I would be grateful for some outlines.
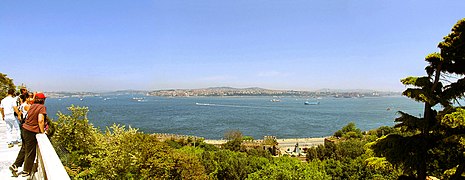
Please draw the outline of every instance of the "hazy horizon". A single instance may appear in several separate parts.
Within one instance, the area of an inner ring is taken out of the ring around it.
[[[49,1],[45,2],[27,1],[0,1],[0,72],[7,74],[17,85],[26,84],[32,91],[54,91],[85,92],[113,91],[129,89],[144,90],[177,89],[192,89],[223,86],[239,88],[258,87],[267,89],[311,91],[321,89],[366,89],[401,92],[406,88],[399,81],[408,76],[424,76],[424,57],[430,53],[438,51],[437,45],[459,19],[464,18],[465,1],[453,0],[446,3],[432,0],[424,1],[312,1],[222,1],[204,0],[192,2],[147,0],[137,1],[84,1]]]

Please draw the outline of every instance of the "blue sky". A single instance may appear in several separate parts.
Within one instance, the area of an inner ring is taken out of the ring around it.
[[[424,57],[429,53],[438,51],[437,45],[458,20],[465,17],[465,0],[442,1],[398,0],[389,1],[357,0],[319,0],[312,1],[292,0],[242,0],[228,1],[216,0],[180,1],[176,0],[104,1],[85,0],[73,1],[17,1],[7,0],[0,2],[0,72],[7,74],[17,84],[25,83],[30,89],[38,91],[98,91],[132,89],[150,90],[174,88],[196,88],[220,86],[243,87],[260,87],[272,89],[315,90],[322,88],[391,90],[400,91],[406,88],[398,81],[403,77],[424,75]]]

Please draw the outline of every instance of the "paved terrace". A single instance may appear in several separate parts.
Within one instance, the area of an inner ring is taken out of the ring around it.
[[[27,179],[26,177],[22,177],[21,175],[18,177],[13,177],[10,170],[8,168],[15,160],[20,149],[20,147],[18,147],[15,143],[15,146],[11,148],[8,148],[6,140],[6,123],[0,118],[0,179],[5,180],[23,180]],[[22,167],[20,167],[18,171],[20,172],[22,171]]]

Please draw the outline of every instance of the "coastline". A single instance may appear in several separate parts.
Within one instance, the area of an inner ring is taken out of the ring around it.
[[[320,145],[323,145],[326,138],[329,138],[327,137],[319,137],[317,138],[295,138],[275,139],[278,144],[278,149],[282,152],[284,152],[288,150],[293,150],[298,142],[299,146],[301,149],[313,147]],[[204,142],[208,144],[217,145],[221,145],[227,142],[227,140],[223,140],[205,139]],[[264,140],[260,139],[257,139],[259,140],[257,140],[252,141],[256,143],[260,143]]]

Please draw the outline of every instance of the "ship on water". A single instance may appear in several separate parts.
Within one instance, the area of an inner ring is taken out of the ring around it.
[[[318,105],[321,103],[318,101],[314,101],[312,102],[306,101],[305,100],[304,105]]]

